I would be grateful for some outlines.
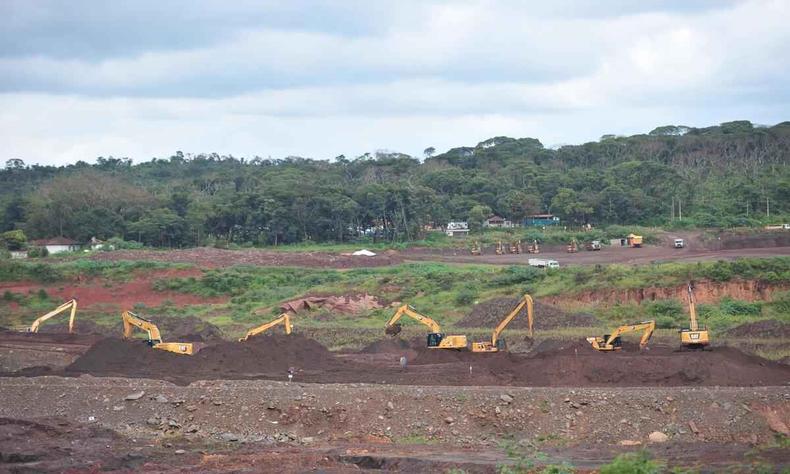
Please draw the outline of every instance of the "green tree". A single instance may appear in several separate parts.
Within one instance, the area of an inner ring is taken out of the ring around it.
[[[488,219],[491,215],[492,211],[490,207],[483,205],[476,205],[469,211],[468,218],[468,224],[471,232],[480,232],[486,219]]]

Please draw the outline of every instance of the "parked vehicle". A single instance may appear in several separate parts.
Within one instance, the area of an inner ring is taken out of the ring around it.
[[[539,268],[558,268],[560,267],[559,263],[555,260],[541,259],[530,258],[527,263],[531,266]]]
[[[684,239],[674,239],[674,248],[684,248],[685,246],[685,244]]]

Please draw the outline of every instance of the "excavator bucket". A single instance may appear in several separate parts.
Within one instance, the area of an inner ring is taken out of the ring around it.
[[[399,322],[390,326],[386,327],[385,332],[388,335],[393,336],[399,334],[402,330],[402,326]]]

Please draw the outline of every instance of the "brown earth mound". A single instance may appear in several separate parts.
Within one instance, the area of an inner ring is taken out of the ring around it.
[[[396,353],[412,349],[412,345],[410,342],[400,338],[388,338],[384,339],[381,339],[370,344],[364,347],[360,352],[368,354],[389,353]]]
[[[82,320],[78,318],[75,319],[74,328],[74,333],[88,335],[111,335],[114,329],[97,324],[93,321],[89,320]],[[41,333],[53,334],[58,333],[68,333],[68,321],[59,321],[57,322],[46,322],[40,326],[39,331]]]
[[[496,326],[515,306],[519,302],[518,298],[501,297],[484,301],[476,305],[469,314],[455,325],[461,327],[491,328]],[[541,330],[569,327],[584,327],[597,325],[597,321],[593,315],[580,313],[570,314],[554,306],[543,304],[536,300],[534,307],[534,329]],[[528,323],[526,316],[526,309],[523,309],[508,327],[515,329],[528,329]]]
[[[777,338],[790,339],[790,324],[784,323],[774,320],[764,320],[740,325],[727,331],[727,336],[742,337]]]
[[[231,379],[265,377],[283,378],[290,367],[302,372],[316,372],[336,370],[348,366],[347,362],[339,360],[323,346],[315,341],[296,334],[288,335],[266,335],[255,337],[244,343],[234,342],[221,342],[207,346],[191,357],[154,349],[141,340],[126,341],[110,338],[99,341],[81,357],[65,369],[66,374],[78,374],[85,373],[107,376],[125,376],[158,378],[178,383],[185,383],[198,379]]]

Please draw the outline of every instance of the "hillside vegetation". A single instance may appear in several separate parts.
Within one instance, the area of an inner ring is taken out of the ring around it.
[[[772,218],[782,220],[790,211],[790,122],[762,128],[742,120],[702,129],[675,126],[660,127],[647,134],[627,137],[603,136],[600,141],[548,150],[536,138],[492,138],[472,147],[455,148],[437,155],[428,147],[422,160],[399,153],[379,153],[350,158],[341,155],[330,161],[291,157],[283,159],[243,158],[213,154],[190,155],[179,152],[170,157],[136,164],[126,158],[98,158],[96,165],[82,162],[62,167],[27,165],[20,159],[9,160],[0,174],[0,231],[22,229],[29,239],[61,235],[83,242],[94,236],[105,240],[114,236],[151,245],[171,247],[227,243],[261,245],[288,243],[346,242],[356,240],[412,241],[424,238],[424,225],[442,225],[451,220],[469,220],[474,229],[492,212],[517,221],[534,212],[553,212],[569,225],[593,224],[667,224],[673,214],[673,202],[681,204],[684,220],[670,225],[729,226],[765,223],[766,205],[770,205]]]

